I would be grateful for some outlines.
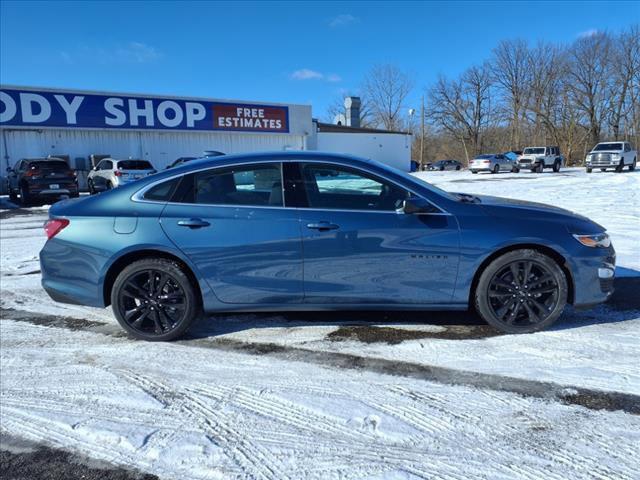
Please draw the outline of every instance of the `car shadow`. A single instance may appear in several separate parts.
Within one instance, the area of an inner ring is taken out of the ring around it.
[[[424,338],[459,340],[479,339],[503,335],[486,324],[474,311],[314,311],[310,312],[286,312],[219,314],[204,318],[191,328],[188,336],[193,339],[208,338],[256,329],[291,329],[303,327],[335,327],[326,336],[328,340],[355,339],[368,343],[381,342],[394,344],[406,340]],[[638,318],[640,314],[640,272],[630,269],[618,268],[618,274],[625,275],[615,279],[615,292],[608,302],[589,309],[576,309],[569,306],[550,330],[555,331],[574,329],[600,324],[618,323]]]

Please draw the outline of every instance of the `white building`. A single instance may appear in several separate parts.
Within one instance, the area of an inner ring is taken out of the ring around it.
[[[107,155],[116,158],[135,158],[148,160],[158,169],[162,169],[179,157],[200,156],[207,150],[217,150],[228,154],[256,151],[295,150],[319,150],[352,154],[381,161],[409,171],[411,138],[408,134],[319,123],[312,120],[311,106],[304,105],[120,93],[9,86],[0,86],[0,170],[3,191],[5,171],[23,158],[57,156],[66,158],[72,167],[82,172],[91,169],[91,156]],[[358,100],[348,111],[347,120],[352,112],[357,119],[359,104]]]

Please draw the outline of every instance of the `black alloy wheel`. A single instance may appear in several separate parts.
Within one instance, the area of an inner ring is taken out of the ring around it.
[[[544,329],[556,321],[566,305],[568,290],[566,277],[556,262],[547,256],[536,251],[527,249],[510,252],[493,261],[481,275],[476,292],[476,309],[487,322],[498,330],[508,333],[529,333]]]
[[[145,259],[131,264],[118,275],[112,291],[111,297],[114,313],[121,326],[135,338],[154,341],[165,341],[174,339],[182,335],[194,321],[199,311],[199,305],[196,301],[195,290],[188,277],[176,263],[166,259]]]

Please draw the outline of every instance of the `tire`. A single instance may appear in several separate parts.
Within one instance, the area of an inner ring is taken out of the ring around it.
[[[514,166],[511,171],[513,173],[519,173],[520,171],[520,169],[519,168]]]
[[[601,170],[600,168],[601,172],[605,172],[606,170],[606,168],[601,168]]]
[[[21,205],[26,206],[30,205],[32,201],[31,195],[30,195],[28,187],[26,184],[21,184],[20,187],[20,201]]]
[[[479,172],[477,171],[472,170],[471,172],[472,174],[476,174]]]
[[[96,194],[95,188],[92,180],[90,178],[87,183],[89,194],[92,195]]]
[[[623,171],[624,165],[624,161],[625,160],[621,159],[619,164],[620,165],[616,166],[615,171],[617,173],[621,173]]]
[[[592,173],[592,168],[588,168],[587,166],[586,171],[586,173]]]
[[[457,166],[456,166],[455,170],[459,171],[460,169],[461,171],[461,167],[459,165]]]
[[[113,188],[113,186],[111,182],[109,180],[106,184],[106,190],[112,190]]]
[[[560,171],[561,165],[559,160],[554,161],[553,170],[554,173],[558,173]]]
[[[637,164],[637,158],[634,158],[634,159],[631,165],[629,165],[629,171],[635,171]]]
[[[536,172],[539,173],[543,173],[544,169],[544,165],[541,161],[537,166],[536,168]]]
[[[201,309],[197,291],[187,275],[175,261],[161,258],[147,258],[135,262],[123,269],[115,280],[110,296],[114,314],[121,327],[132,337],[139,340],[154,341],[169,341],[181,337],[199,316]],[[174,296],[169,299],[160,299],[164,296]],[[152,280],[153,288],[149,287]]]
[[[17,193],[9,186],[8,185],[9,198],[12,203],[16,203],[18,201],[18,197]]]
[[[440,171],[444,171],[444,167],[440,167],[439,169]]]
[[[491,172],[493,174],[498,174],[500,170],[500,168],[498,164],[496,164]]]
[[[480,275],[474,294],[474,305],[477,312],[489,325],[504,333],[530,333],[542,330],[553,324],[559,317],[566,306],[568,295],[568,285],[566,276],[558,264],[551,258],[535,250],[529,249],[519,249],[504,254],[492,261]],[[535,281],[543,278],[548,279],[540,283]]]

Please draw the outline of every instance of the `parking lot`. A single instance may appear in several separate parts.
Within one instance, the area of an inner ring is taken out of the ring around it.
[[[476,175],[466,172],[425,172],[417,175],[449,191],[505,196],[557,205],[585,215],[607,227],[618,253],[617,292],[609,303],[584,311],[568,310],[551,330],[529,335],[499,335],[469,312],[351,312],[221,315],[201,321],[186,339],[170,344],[135,343],[123,334],[109,311],[53,303],[41,289],[37,254],[46,239],[41,229],[48,207],[16,208],[3,198],[1,216],[1,379],[2,433],[5,444],[19,438],[164,478],[429,478],[513,478],[637,478],[640,473],[635,456],[640,425],[640,375],[636,364],[640,354],[640,262],[637,234],[640,229],[640,172],[587,174],[581,169],[565,169],[559,173]],[[458,457],[464,446],[464,471]]]

